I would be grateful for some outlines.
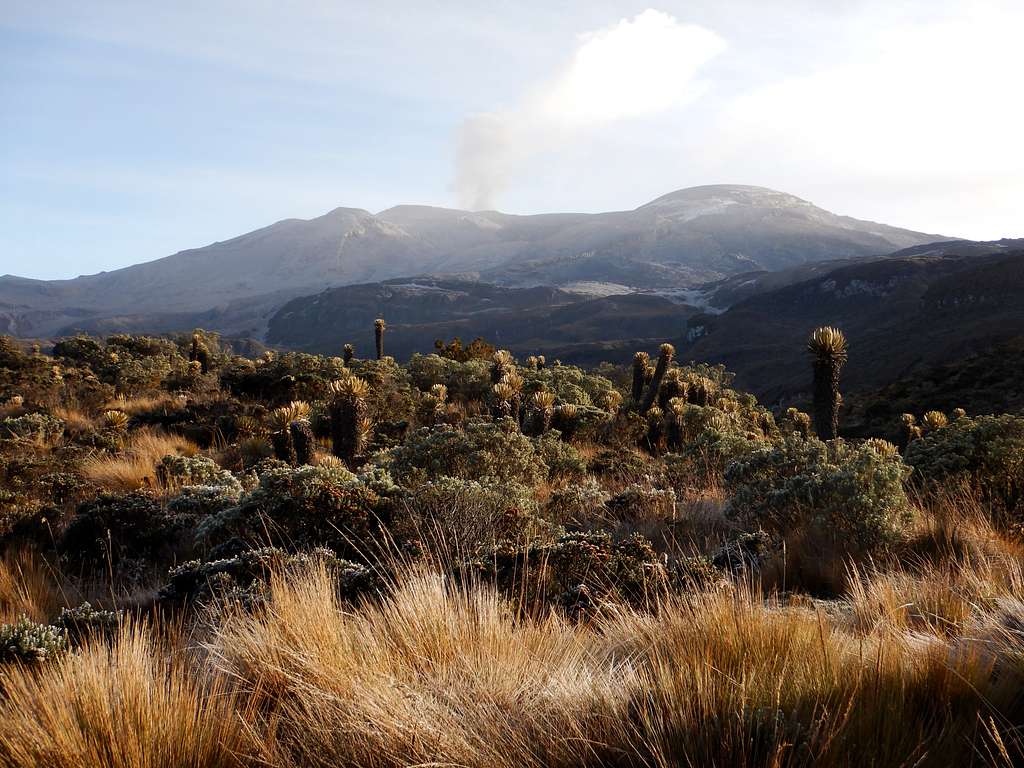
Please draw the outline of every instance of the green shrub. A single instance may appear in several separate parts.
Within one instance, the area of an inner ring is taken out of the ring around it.
[[[178,527],[191,527],[214,515],[222,512],[238,504],[242,494],[242,485],[236,481],[233,485],[196,485],[183,487],[179,494],[167,503],[167,512]]]
[[[764,440],[726,425],[713,425],[703,429],[678,452],[664,455],[664,463],[668,479],[674,487],[704,489],[721,484],[728,465],[747,456],[754,451],[765,448],[767,444]]]
[[[14,623],[0,625],[0,662],[6,663],[18,661],[28,663],[39,663],[63,654],[68,647],[66,634],[63,629],[50,625],[36,623],[23,616]]]
[[[16,417],[8,417],[0,420],[0,439],[23,439],[49,442],[58,438],[63,434],[64,424],[61,420],[42,413],[30,413]]]
[[[541,437],[533,439],[535,449],[548,468],[549,479],[580,477],[587,471],[587,463],[575,447],[561,440],[561,434],[556,430],[550,430]]]
[[[895,452],[882,451],[872,444],[853,445],[840,440],[825,442],[815,439],[804,440],[791,435],[778,444],[757,450],[734,462],[726,469],[725,478],[732,495],[730,513],[747,526],[785,535],[794,529],[809,528],[829,536],[852,549],[868,550],[891,543],[899,537],[910,516],[910,505],[903,485],[909,471]]]
[[[461,430],[444,425],[420,429],[410,435],[403,444],[391,450],[387,456],[388,466],[393,476],[402,484],[408,486],[443,476],[474,480],[489,478],[501,481],[514,481],[529,486],[535,485],[547,476],[548,468],[530,440],[517,431],[510,431],[499,424],[483,421],[471,421]]]
[[[672,489],[662,489],[636,484],[632,484],[606,502],[606,508],[615,520],[674,519],[676,510],[676,495]]]
[[[639,607],[647,607],[662,594],[668,583],[668,573],[663,560],[643,536],[636,533],[617,543],[607,532],[577,533],[564,534],[554,542],[530,547],[501,547],[474,562],[474,573],[494,580],[499,587],[527,601],[540,600],[560,607],[579,619],[599,612],[604,602],[622,600]]]
[[[612,382],[602,376],[590,374],[575,366],[556,365],[537,370],[531,369],[522,369],[526,390],[529,394],[538,389],[544,389],[555,394],[558,404],[570,404],[580,406],[593,407],[604,402],[608,393],[615,389]]]
[[[160,357],[142,357],[122,361],[116,366],[112,381],[118,392],[131,396],[159,389],[164,381],[171,375],[173,368],[171,360]]]
[[[560,524],[580,523],[602,517],[605,511],[605,504],[611,496],[592,478],[586,478],[581,481],[571,483],[563,488],[554,490],[545,506],[545,517]]]
[[[75,642],[80,643],[91,637],[104,638],[110,638],[114,636],[121,625],[124,617],[123,611],[110,611],[93,608],[88,601],[72,609],[62,608],[55,625],[64,632],[66,636]]]
[[[390,512],[389,501],[373,489],[382,480],[378,474],[361,478],[338,466],[303,466],[295,468],[286,465],[273,467],[260,475],[258,487],[242,497],[237,505],[209,517],[198,525],[196,532],[199,542],[217,544],[236,536],[250,542],[265,541],[268,537],[290,547],[300,548],[327,545],[347,551],[364,541],[376,529],[378,522],[386,522]]]
[[[156,469],[157,477],[164,486],[220,486],[240,489],[240,484],[231,472],[223,469],[210,458],[203,456],[173,456],[169,455],[162,458]]]
[[[314,565],[324,566],[335,580],[339,594],[344,599],[352,600],[383,587],[383,583],[374,570],[366,566],[338,558],[332,550],[321,548],[293,554],[275,547],[264,547],[244,551],[231,557],[206,562],[190,561],[172,569],[169,574],[169,582],[159,591],[158,600],[175,603],[209,599],[215,596],[245,604],[259,603],[265,599],[270,576],[275,573],[297,572]]]
[[[447,388],[449,398],[471,401],[483,401],[490,394],[492,383],[490,375],[490,355],[485,359],[473,359],[462,361],[445,358],[435,354],[427,355],[414,354],[408,363],[408,370],[413,386],[422,391],[429,391],[435,384],[442,384]]]
[[[962,417],[931,431],[910,443],[906,450],[905,462],[913,467],[915,478],[929,493],[964,485],[978,493],[998,520],[1018,523],[1024,519],[1024,416],[1006,414],[998,416]]]
[[[117,568],[133,563],[145,565],[154,561],[178,540],[180,532],[165,512],[158,498],[150,492],[138,491],[126,495],[104,494],[80,505],[57,542],[58,549],[66,563],[77,569],[105,573],[108,567]]]
[[[449,477],[440,477],[419,485],[412,491],[405,503],[411,530],[407,536],[429,541],[436,537],[442,545],[454,546],[466,554],[472,554],[484,546],[494,546],[498,541],[525,542],[550,533],[550,527],[541,522],[537,516],[537,505],[528,488],[516,483],[487,478],[480,481]]]
[[[592,458],[589,464],[589,470],[596,475],[620,482],[635,482],[642,478],[652,478],[660,473],[660,467],[655,464],[650,457],[638,453],[630,447],[623,447],[603,449]]]
[[[62,358],[72,364],[86,366],[96,371],[105,363],[106,355],[102,346],[97,340],[87,336],[78,336],[57,341],[53,349],[53,357]]]

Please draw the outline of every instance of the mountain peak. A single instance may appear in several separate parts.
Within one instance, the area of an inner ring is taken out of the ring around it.
[[[101,275],[54,283],[23,283],[7,277],[0,282],[0,304],[17,305],[33,311],[33,334],[42,335],[81,325],[81,312],[97,318],[206,311],[263,296],[297,296],[331,286],[365,283],[411,275],[464,273],[480,275],[491,282],[524,286],[601,282],[640,288],[685,288],[753,269],[777,270],[813,261],[876,256],[943,238],[834,215],[792,195],[758,186],[719,184],[676,190],[634,210],[603,213],[517,215],[404,205],[373,214],[361,208],[339,207],[311,220],[291,219],[224,241]],[[262,323],[262,317],[247,317],[246,323]]]
[[[691,187],[677,190],[661,196],[638,208],[637,210],[664,208],[676,208],[688,206],[718,206],[723,207],[734,205],[780,208],[799,207],[813,207],[811,203],[791,194],[759,186],[728,184],[716,184]]]

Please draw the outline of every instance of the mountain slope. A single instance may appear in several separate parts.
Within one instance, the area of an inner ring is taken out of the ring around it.
[[[473,212],[421,206],[398,206],[374,215],[362,209],[339,208],[311,221],[292,219],[228,240],[116,271],[61,281],[38,281],[8,276],[0,278],[0,313],[9,328],[26,335],[44,335],[114,318],[134,318],[135,327],[145,328],[147,317],[203,313],[258,296],[280,295],[283,300],[327,287],[383,280],[404,275],[465,273],[504,285],[557,285],[580,281],[613,282],[640,288],[680,288],[756,269],[775,270],[814,261],[878,255],[940,239],[935,236],[837,216],[787,194],[757,187],[720,184],[677,191],[630,211],[595,214],[548,214],[520,216],[491,211]]]
[[[343,344],[352,343],[364,354],[373,349],[373,320],[378,317],[387,317],[386,353],[402,360],[416,352],[431,353],[435,339],[449,340],[457,335],[467,342],[479,336],[521,354],[540,354],[584,361],[618,343],[654,345],[677,332],[698,309],[662,297],[638,293],[594,298],[549,287],[514,288],[467,280],[423,277],[333,288],[316,295],[291,300],[270,318],[267,339],[272,344],[307,351],[338,355]]]
[[[738,373],[737,381],[770,401],[806,394],[811,370],[803,348],[807,336],[815,326],[826,324],[842,327],[850,341],[850,361],[843,372],[844,391],[854,392],[877,388],[932,366],[950,363],[1021,334],[1024,329],[1024,240],[995,243],[950,244],[927,249],[914,248],[887,258],[849,263],[801,281],[748,296],[718,316],[706,314],[690,318],[688,338],[680,340],[681,357],[726,363]]]

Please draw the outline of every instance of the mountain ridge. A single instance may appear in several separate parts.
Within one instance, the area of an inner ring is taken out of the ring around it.
[[[424,274],[465,274],[503,285],[557,285],[580,282],[613,282],[640,288],[686,288],[754,269],[776,270],[818,260],[879,255],[910,245],[923,245],[940,237],[835,215],[788,193],[746,185],[707,185],[672,191],[632,210],[600,213],[545,213],[524,215],[412,205],[397,205],[374,214],[365,209],[340,206],[312,219],[286,219],[228,239],[117,270],[58,281],[42,281],[11,276],[0,278],[0,308],[7,329],[30,335],[50,335],[76,327],[82,318],[137,317],[143,330],[146,315],[187,315],[221,309],[247,299],[276,294],[284,300],[332,287]]]

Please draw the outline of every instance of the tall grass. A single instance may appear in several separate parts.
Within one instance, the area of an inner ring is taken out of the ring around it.
[[[160,459],[167,455],[194,455],[200,450],[194,443],[181,436],[143,428],[133,432],[118,455],[110,456],[97,456],[83,461],[81,470],[84,477],[104,489],[116,491],[128,491],[156,484],[155,467]]]
[[[97,639],[81,651],[39,668],[7,666],[0,675],[0,764],[14,766],[365,766],[452,765],[465,766],[890,766],[1013,765],[1021,761],[1024,602],[1011,594],[963,610],[947,628],[893,622],[882,631],[875,624],[891,603],[855,594],[846,602],[823,604],[774,599],[747,585],[668,598],[651,614],[612,608],[590,624],[573,624],[556,613],[528,617],[487,585],[456,583],[424,566],[407,567],[383,597],[354,606],[340,602],[332,578],[322,566],[272,577],[267,600],[252,608],[225,602],[205,619],[202,648],[190,647],[180,636],[133,622],[108,645]],[[856,572],[850,578],[870,584],[879,574]]]
[[[984,763],[981,752],[995,745],[995,733],[1022,715],[1016,692],[1021,680],[1017,658],[1001,659],[978,644],[953,644],[908,634],[857,634],[821,610],[786,607],[744,589],[704,593],[665,603],[655,616],[622,611],[586,628],[553,617],[526,620],[485,587],[457,588],[437,576],[417,572],[381,604],[343,611],[324,572],[315,572],[293,581],[276,579],[268,607],[253,614],[237,613],[222,626],[211,645],[217,669],[237,680],[272,715],[254,726],[258,750],[274,765],[401,765],[431,763],[483,766],[556,765],[963,765]]]
[[[28,549],[13,549],[6,552],[0,560],[0,623],[11,623],[24,615],[34,621],[44,622],[54,615],[63,603],[60,594],[60,589],[50,569],[35,553]]]
[[[573,766],[619,756],[628,722],[628,701],[638,682],[629,660],[608,659],[597,635],[552,616],[541,621],[518,620],[511,608],[490,589],[454,589],[436,574],[416,573],[380,605],[368,605],[355,612],[341,611],[325,573],[319,570],[295,581],[275,580],[270,606],[254,615],[239,614],[225,623],[212,645],[218,668],[235,678],[273,714],[254,728],[260,751],[275,765],[385,765],[436,764],[506,766]]]
[[[216,768],[238,765],[246,753],[245,708],[228,689],[224,680],[194,669],[187,657],[167,653],[142,626],[125,627],[110,648],[99,642],[41,668],[7,667],[0,674],[0,765],[22,768],[182,768],[189,765]]]

